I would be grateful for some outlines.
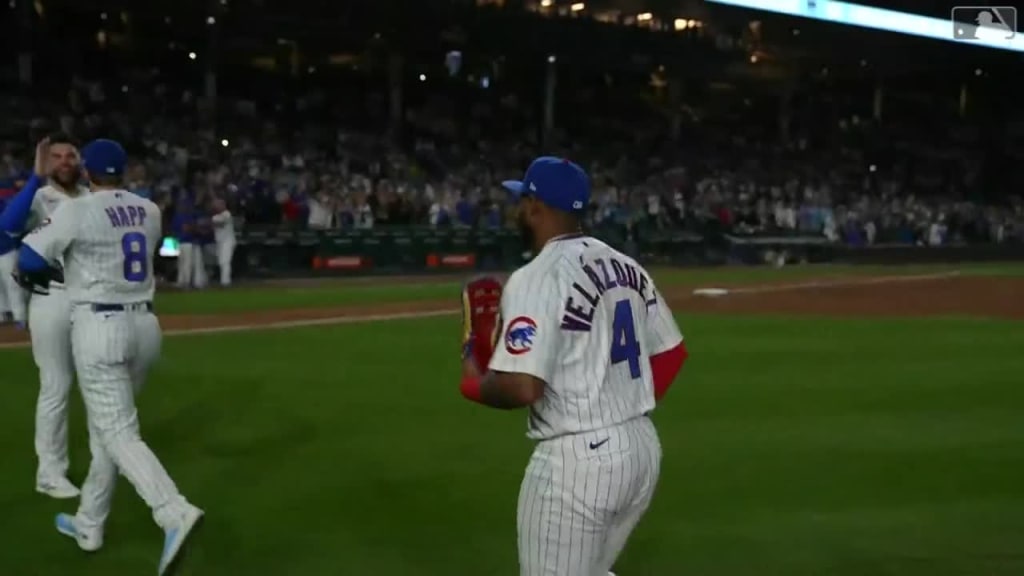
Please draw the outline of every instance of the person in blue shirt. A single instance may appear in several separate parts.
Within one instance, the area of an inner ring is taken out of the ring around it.
[[[27,222],[31,214],[37,191],[46,184],[46,160],[49,149],[48,137],[37,144],[33,172],[26,174],[20,174],[15,180],[14,185],[21,188],[16,195],[7,200],[0,216],[0,290],[4,295],[13,320],[23,331],[27,325],[27,294],[15,281],[13,274],[17,266],[17,250]]]
[[[457,203],[455,208],[457,219],[459,224],[465,226],[472,226],[475,224],[476,214],[476,209],[474,205],[470,200],[465,193],[462,193]]]
[[[196,251],[195,228],[195,215],[190,198],[185,194],[177,203],[172,221],[172,231],[179,244],[179,255],[177,261],[177,287],[183,289],[188,289],[192,286],[195,255]]]
[[[192,220],[194,224],[193,236],[194,246],[192,280],[193,286],[198,289],[204,289],[207,285],[209,276],[206,265],[209,260],[207,256],[214,242],[212,222],[208,213],[203,207],[206,202],[200,202],[192,206]]]
[[[6,289],[2,286],[0,286],[0,325],[2,325],[13,322],[13,315],[7,298]],[[2,213],[7,203],[6,199],[0,197],[0,213]]]

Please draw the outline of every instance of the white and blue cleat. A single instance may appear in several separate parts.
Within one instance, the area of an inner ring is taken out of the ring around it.
[[[75,516],[61,513],[56,516],[56,528],[58,532],[75,540],[78,545],[83,551],[90,552],[94,552],[100,549],[103,544],[103,533],[101,528],[96,528],[88,529],[82,526]]]
[[[158,569],[158,576],[164,576],[172,568],[179,556],[184,544],[203,516],[204,512],[195,506],[189,505],[188,509],[182,517],[178,524],[165,530],[165,541]]]
[[[37,492],[55,499],[69,499],[78,497],[81,491],[65,477],[57,477],[52,479],[43,479],[37,481],[36,488]]]

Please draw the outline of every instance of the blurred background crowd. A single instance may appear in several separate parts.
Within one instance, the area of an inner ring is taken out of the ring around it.
[[[495,228],[514,225],[514,209],[507,202],[499,182],[519,176],[531,158],[542,153],[568,156],[589,170],[594,188],[588,226],[759,235],[806,235],[854,245],[891,243],[936,245],[964,242],[1024,242],[1024,202],[1021,197],[1024,125],[1016,96],[1001,79],[1020,59],[954,45],[955,57],[938,58],[933,40],[877,40],[879,33],[859,31],[840,38],[829,26],[680,2],[682,14],[635,19],[616,9],[612,24],[595,6],[554,2],[450,2],[402,22],[421,22],[420,31],[397,29],[387,23],[388,2],[309,3],[310,15],[271,0],[217,0],[197,11],[167,2],[15,1],[2,18],[22,25],[3,40],[21,59],[4,63],[0,104],[0,201],[14,193],[31,165],[34,138],[58,129],[84,139],[101,136],[123,140],[132,155],[128,186],[164,207],[168,228],[183,214],[208,215],[214,199],[225,199],[240,231],[262,226],[320,230],[409,226]],[[328,32],[316,25],[336,4],[340,25]],[[533,27],[526,45],[507,40],[521,27]]]

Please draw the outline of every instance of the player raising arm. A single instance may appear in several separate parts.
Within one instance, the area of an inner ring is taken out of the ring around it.
[[[596,576],[608,573],[652,499],[660,470],[661,448],[656,429],[648,417],[675,377],[688,355],[671,313],[645,270],[630,258],[579,231],[579,216],[585,211],[590,196],[589,179],[579,166],[559,158],[541,157],[530,166],[523,181],[504,183],[520,199],[519,218],[537,256],[511,276],[500,298],[500,317],[492,321],[495,279],[483,278],[470,282],[462,294],[470,328],[465,331],[463,394],[473,400],[498,409],[529,408],[528,437],[538,441],[521,486],[517,518],[520,575]],[[494,337],[480,336],[495,325]],[[478,368],[490,367],[482,376]]]
[[[35,446],[38,459],[35,490],[55,498],[75,498],[80,492],[66,477],[69,466],[68,447],[68,400],[74,377],[74,369],[71,346],[70,305],[65,288],[61,282],[51,282],[47,289],[33,291],[28,300],[28,326],[32,343],[32,354],[39,371],[40,388],[36,407]],[[0,229],[9,241],[13,242],[48,219],[62,203],[72,201],[88,194],[89,190],[80,183],[79,151],[70,137],[63,134],[55,134],[40,142],[36,150],[35,173],[0,216]],[[24,300],[19,298],[17,304],[24,317]]]
[[[157,572],[164,575],[203,513],[184,498],[156,456],[141,438],[135,400],[150,367],[160,355],[161,337],[159,322],[153,311],[154,282],[151,249],[161,238],[161,213],[155,204],[124,190],[121,182],[127,155],[117,142],[97,139],[82,150],[83,163],[92,194],[60,205],[49,220],[26,237],[19,253],[19,267],[25,283],[46,286],[51,279],[64,279],[71,306],[73,356],[88,419],[92,460],[77,515],[57,515],[57,530],[75,539],[82,550],[94,551],[102,547],[104,526],[111,507],[118,472],[124,475],[151,509],[156,523],[166,532]],[[65,268],[63,275],[55,265],[62,260]]]
[[[8,201],[0,215],[0,292],[5,292],[14,322],[24,330],[27,326],[27,296],[14,279],[17,260],[17,250],[37,192],[45,183],[47,165],[46,160],[49,150],[50,138],[44,138],[36,146],[33,172],[16,195]]]

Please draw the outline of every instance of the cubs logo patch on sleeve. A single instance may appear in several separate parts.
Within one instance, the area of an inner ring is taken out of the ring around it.
[[[519,316],[510,321],[505,332],[504,340],[507,352],[513,355],[520,355],[528,352],[532,349],[537,331],[537,324],[533,319],[525,316]]]

